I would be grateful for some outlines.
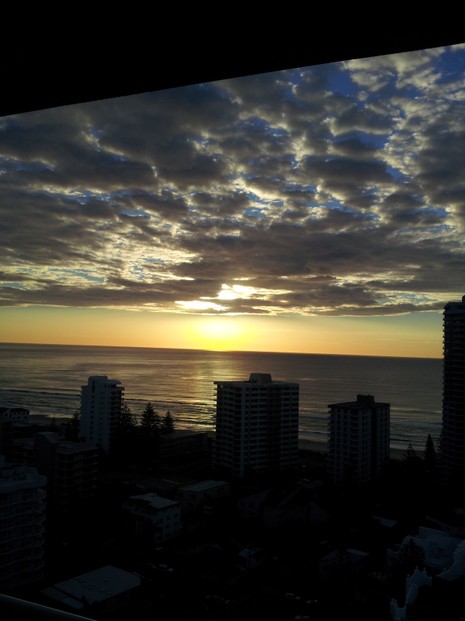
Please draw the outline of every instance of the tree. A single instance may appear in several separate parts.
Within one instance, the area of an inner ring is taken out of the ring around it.
[[[403,482],[410,490],[410,500],[413,500],[413,491],[418,494],[421,487],[420,483],[423,481],[424,467],[424,463],[413,447],[410,442],[406,451],[403,456],[403,470],[404,478]]]
[[[425,465],[427,469],[432,470],[436,467],[437,461],[437,454],[435,446],[431,434],[429,434],[425,445],[424,455]]]
[[[130,433],[135,430],[136,424],[135,419],[133,414],[130,408],[124,400],[123,400],[121,408],[119,423],[119,431],[123,434]]]
[[[424,551],[415,541],[413,537],[401,545],[398,554],[398,559],[406,574],[410,574],[417,567],[421,569],[424,567],[425,559],[425,555]]]
[[[71,419],[67,423],[65,433],[65,439],[70,441],[77,442],[80,440],[80,411],[78,408],[74,413]]]
[[[403,460],[408,463],[412,464],[416,464],[419,462],[420,458],[410,442],[406,451],[403,456]]]
[[[156,437],[160,431],[161,423],[160,417],[155,410],[151,402],[148,402],[143,410],[141,419],[140,426],[150,437]]]
[[[174,432],[175,431],[175,427],[174,420],[169,410],[168,410],[163,418],[163,419],[161,423],[161,430],[163,434],[169,434]]]
[[[148,402],[143,410],[139,427],[140,435],[138,442],[138,447],[140,452],[138,461],[147,467],[151,468],[157,463],[159,455],[159,439],[161,428],[161,419],[150,402]]]
[[[136,463],[138,455],[137,438],[137,427],[133,413],[127,403],[123,400],[120,413],[119,424],[112,441],[111,455],[112,459],[111,464],[118,467],[124,468],[131,464]]]

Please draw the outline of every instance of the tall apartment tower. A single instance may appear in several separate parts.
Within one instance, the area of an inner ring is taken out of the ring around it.
[[[346,484],[360,486],[369,482],[381,474],[383,467],[389,459],[390,453],[390,404],[375,402],[374,396],[358,394],[356,401],[340,403],[329,404],[329,436],[327,462],[327,471],[329,479],[336,484]]]
[[[47,480],[45,476],[39,474],[35,468],[6,462],[4,457],[0,454],[0,592],[7,592],[15,588],[39,582],[44,577],[46,502],[46,488]]]
[[[80,436],[90,443],[102,448],[106,452],[110,451],[113,437],[118,428],[121,412],[124,389],[120,384],[119,380],[110,379],[105,375],[99,376],[89,376],[87,385],[81,386],[80,429]]]
[[[465,483],[465,295],[460,302],[449,302],[445,305],[443,315],[443,384],[442,417],[441,464],[447,481],[457,483]]]
[[[216,431],[213,458],[213,466],[233,476],[241,478],[250,474],[261,474],[288,470],[297,466],[298,460],[299,385],[297,383],[273,381],[270,374],[252,373],[247,381],[221,381],[213,382],[216,386]]]

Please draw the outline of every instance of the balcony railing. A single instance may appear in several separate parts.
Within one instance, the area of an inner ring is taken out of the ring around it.
[[[22,621],[26,619],[30,621],[42,620],[47,621],[96,621],[90,618],[63,611],[39,604],[20,599],[3,594],[0,594],[0,618],[4,621]]]

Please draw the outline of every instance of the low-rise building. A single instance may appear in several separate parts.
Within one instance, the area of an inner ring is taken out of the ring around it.
[[[51,432],[36,433],[34,442],[37,470],[48,477],[50,481],[49,490],[56,509],[64,511],[72,509],[77,505],[81,505],[94,499],[97,493],[98,475],[98,451],[96,447],[89,443],[60,440],[58,434]]]
[[[122,509],[129,519],[129,522],[133,529],[135,535],[152,544],[158,544],[173,539],[179,535],[182,526],[181,515],[181,505],[178,501],[162,497],[153,492],[140,495],[132,496],[128,498],[123,502]]]
[[[178,495],[183,511],[195,511],[221,498],[225,498],[229,493],[229,485],[226,481],[209,480],[205,480],[182,486],[178,490]]]
[[[57,583],[41,591],[43,596],[49,606],[52,601],[55,608],[80,615],[91,615],[99,619],[126,619],[133,615],[137,618],[137,608],[140,601],[137,597],[141,584],[141,577],[137,574],[113,566],[108,565]],[[59,618],[58,612],[55,618]]]
[[[22,407],[8,406],[0,406],[0,421],[9,421],[13,423],[26,423],[26,424],[30,422],[30,411],[27,409]]]
[[[165,434],[160,434],[159,440],[160,456],[162,463],[181,463],[185,465],[187,462],[194,461],[208,453],[209,449],[209,439],[208,432],[195,430],[181,429]]]
[[[33,438],[24,438],[15,440],[11,448],[10,455],[12,461],[37,468],[38,473],[47,476],[47,493],[49,505],[56,509],[62,511],[70,510],[94,498],[97,490],[98,472],[98,450],[93,444],[82,442],[74,442],[62,440],[57,432],[40,432],[35,434]]]

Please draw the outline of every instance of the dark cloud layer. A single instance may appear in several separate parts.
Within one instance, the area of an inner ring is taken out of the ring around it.
[[[465,46],[458,46],[285,71],[17,115],[0,119],[0,228],[2,243],[0,306],[40,305],[145,309],[159,311],[258,314],[384,315],[442,308],[444,301],[462,295],[465,279]]]

